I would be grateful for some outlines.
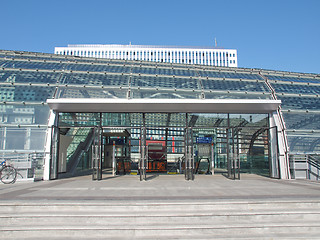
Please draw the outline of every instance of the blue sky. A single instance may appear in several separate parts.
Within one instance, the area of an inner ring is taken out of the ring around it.
[[[45,0],[0,0],[0,20],[1,24],[0,49],[29,51],[53,53],[54,46],[67,46],[67,44],[124,44],[155,45],[214,46],[215,37],[219,47],[238,49],[239,67],[268,69],[301,72],[320,73],[320,0],[220,0],[198,0],[192,1],[168,0],[154,1],[138,0],[134,1],[116,0],[112,1],[92,0],[88,1],[78,0],[57,0],[53,1]]]

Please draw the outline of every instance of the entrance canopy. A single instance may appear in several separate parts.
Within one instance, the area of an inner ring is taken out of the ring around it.
[[[280,100],[243,99],[111,99],[63,98],[58,99],[48,99],[47,102],[51,109],[60,112],[113,112],[134,113],[138,112],[143,113],[161,113],[159,112],[176,113],[182,112],[189,113],[270,113],[276,111],[282,101]]]

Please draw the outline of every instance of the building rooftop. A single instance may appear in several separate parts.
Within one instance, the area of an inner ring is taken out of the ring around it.
[[[222,47],[206,46],[177,46],[157,45],[135,45],[127,44],[129,45],[111,44],[68,44],[68,47],[73,48],[71,47],[78,48],[107,48],[105,47],[110,48],[161,48],[180,49],[226,49]]]

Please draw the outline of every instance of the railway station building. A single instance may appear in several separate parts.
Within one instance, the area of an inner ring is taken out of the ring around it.
[[[232,179],[241,179],[241,173],[249,173],[283,179],[298,178],[319,179],[320,124],[320,74],[286,72],[282,71],[175,63],[155,62],[136,60],[89,58],[70,55],[9,51],[1,50],[0,55],[0,159],[6,159],[19,169],[23,179],[35,180],[39,179],[48,180],[87,174],[91,174],[93,180],[102,180],[104,174],[123,175],[137,175],[137,179],[144,180],[151,174],[179,174],[187,180],[193,180],[199,174],[213,175],[222,174]]]

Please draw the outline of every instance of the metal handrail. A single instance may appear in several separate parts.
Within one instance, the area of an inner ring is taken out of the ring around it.
[[[43,178],[43,174],[44,164],[46,156],[50,154],[49,152],[27,151],[11,151],[13,152],[5,151],[0,151],[0,160],[1,162],[5,160],[18,170],[19,172],[18,174],[22,176],[23,175],[25,176],[24,179],[41,179]]]
[[[320,162],[313,157],[312,155],[306,154],[291,154],[292,158],[291,156],[290,160],[293,164],[292,164],[294,175],[296,175],[296,172],[300,171],[305,171],[306,175],[306,179],[311,179],[311,175],[317,180],[319,180],[320,178]],[[305,168],[301,168],[297,169],[295,167],[295,163],[297,162],[303,162],[307,164]],[[300,157],[297,159],[298,155]]]

